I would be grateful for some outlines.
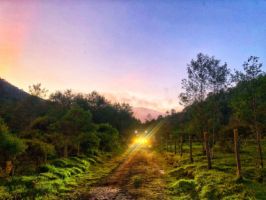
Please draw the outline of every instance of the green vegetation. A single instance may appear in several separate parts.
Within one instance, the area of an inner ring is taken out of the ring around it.
[[[171,199],[266,199],[265,187],[266,174],[263,157],[266,143],[264,137],[266,126],[266,76],[262,69],[262,65],[257,57],[251,56],[243,65],[243,71],[236,71],[231,73],[226,63],[222,64],[220,60],[201,53],[189,63],[187,68],[188,76],[182,82],[183,92],[179,94],[181,102],[185,107],[180,113],[173,110],[166,115],[142,124],[134,118],[131,107],[126,104],[112,104],[102,96],[95,92],[88,94],[74,94],[70,89],[63,92],[58,91],[52,94],[46,99],[48,91],[39,84],[30,86],[30,95],[10,86],[3,90],[0,97],[0,199],[50,199],[64,197],[79,198],[79,194],[72,191],[83,192],[84,188],[78,189],[80,185],[90,185],[106,175],[115,167],[114,156],[121,152],[130,140],[133,132],[138,128],[148,135],[152,146],[157,148],[167,163],[167,184],[163,180],[165,166],[158,166],[159,160],[150,155],[148,145],[146,154],[136,156],[137,161],[126,162],[129,171],[130,165],[136,166],[125,177],[132,195],[141,198],[160,198],[164,195],[169,195]],[[138,148],[129,150],[128,156]],[[0,79],[0,84],[8,84]],[[166,192],[161,191],[166,187]]]
[[[1,80],[1,88],[0,105],[0,148],[1,152],[0,159],[0,199],[52,199],[66,194],[79,184],[85,179],[90,178],[98,179],[103,176],[112,169],[114,165],[109,166],[109,168],[102,171],[97,169],[104,166],[106,161],[116,155],[126,145],[121,142],[126,140],[129,134],[140,122],[134,118],[130,106],[126,104],[112,104],[95,92],[87,95],[81,94],[75,94],[70,90],[63,92],[56,92],[50,95],[49,99],[44,99],[47,95],[47,90],[38,84],[29,87],[30,94],[23,92]],[[96,174],[91,170],[98,171]]]
[[[220,60],[200,53],[187,66],[188,77],[182,81],[183,92],[179,94],[181,102],[185,107],[182,112],[177,112],[173,110],[164,117],[148,121],[144,126],[147,128],[155,125],[161,123],[162,127],[158,132],[156,136],[156,145],[161,152],[172,152],[171,156],[167,156],[168,165],[173,166],[169,168],[169,192],[174,199],[265,199],[265,173],[263,156],[266,144],[264,140],[266,113],[266,77],[258,57],[252,56],[243,64],[243,71],[230,72],[226,63],[222,65]],[[234,133],[238,133],[239,137],[234,137]]]
[[[165,153],[166,155],[169,166],[168,171],[168,190],[173,199],[223,199],[265,199],[265,183],[260,183],[258,180],[260,173],[256,173],[256,167],[254,164],[256,158],[251,155],[255,153],[255,148],[256,144],[249,143],[243,146],[241,153],[243,162],[243,179],[241,180],[237,179],[235,172],[235,159],[233,153],[217,153],[215,159],[213,159],[213,167],[211,170],[207,170],[207,164],[205,161],[205,156],[202,155],[200,143],[195,145],[194,150],[195,158],[193,163],[190,162],[189,155],[189,148],[186,143],[184,150],[185,150],[184,155],[181,159],[180,155],[176,155],[172,152]],[[265,169],[262,173],[266,173]]]
[[[135,188],[140,188],[142,184],[143,179],[142,181],[143,178],[138,175],[136,176],[134,176],[133,179],[133,184]]]
[[[56,199],[60,197],[68,197],[72,192],[80,183],[84,179],[88,177],[93,178],[100,177],[106,174],[99,172],[96,176],[92,170],[92,165],[97,165],[97,161],[94,160],[94,158],[82,157],[81,158],[75,157],[71,157],[66,159],[64,158],[60,159],[56,159],[47,164],[40,166],[37,173],[30,175],[19,176],[15,176],[7,180],[8,184],[5,181],[1,182],[1,187],[2,192],[0,198],[1,199],[7,199],[8,195],[11,198],[23,199]]]

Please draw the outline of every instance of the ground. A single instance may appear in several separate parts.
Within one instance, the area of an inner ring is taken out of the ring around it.
[[[80,195],[79,199],[103,200],[107,199],[122,200],[145,199],[168,199],[165,193],[166,184],[165,180],[164,159],[154,151],[149,149],[141,148],[125,155],[116,168],[107,176],[88,188],[88,192],[84,192]]]
[[[188,145],[184,145],[184,153],[182,157],[177,153],[167,152],[162,150],[142,148],[133,151],[124,155],[110,165],[115,166],[104,178],[100,178],[92,184],[88,185],[87,187],[83,187],[78,199],[104,200],[138,200],[153,199],[162,200],[166,199],[175,200],[195,200],[205,200],[257,199],[266,199],[265,170],[259,171],[256,166],[257,160],[255,146],[253,143],[244,145],[241,150],[243,180],[237,179],[234,153],[221,150],[218,144],[214,150],[215,154],[212,160],[213,166],[211,170],[207,170],[207,165],[206,156],[202,154],[202,149],[201,144],[193,144],[193,150],[194,162],[191,163],[188,156]]]
[[[200,143],[193,144],[193,152],[194,162],[191,163],[189,157],[189,146],[185,142],[182,156],[173,152],[174,148],[157,148],[151,149],[146,147],[136,148],[130,148],[123,154],[105,154],[89,157],[71,157],[67,159],[56,159],[41,167],[38,174],[14,177],[9,180],[0,182],[0,200],[13,199],[10,197],[16,197],[16,199],[30,199],[55,200],[59,199],[70,200],[169,200],[229,200],[233,199],[238,200],[251,200],[256,199],[261,200],[266,199],[266,169],[258,169],[257,160],[256,144],[253,140],[242,144],[240,153],[242,168],[243,179],[238,179],[236,175],[236,165],[234,153],[230,148],[226,150],[224,143],[215,145],[214,156],[212,160],[212,169],[208,171],[206,157],[202,152],[202,147]],[[266,141],[263,141],[263,147],[266,147]]]

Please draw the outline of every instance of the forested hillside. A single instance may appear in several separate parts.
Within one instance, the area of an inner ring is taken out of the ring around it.
[[[13,178],[11,185],[15,184],[13,188],[3,189],[3,195],[9,193],[18,196],[18,199],[29,195],[26,188],[19,192],[19,187],[26,187],[27,182],[23,183],[23,176],[33,175],[36,179],[39,172],[59,173],[59,178],[65,173],[79,173],[87,168],[86,167],[93,159],[86,161],[86,158],[95,157],[111,153],[113,154],[123,149],[129,135],[141,123],[134,118],[130,105],[124,104],[112,104],[96,92],[88,94],[75,94],[70,90],[62,92],[58,91],[52,94],[47,99],[47,90],[43,88],[40,83],[29,87],[30,94],[23,91],[1,79],[0,112],[0,148],[1,152],[0,159],[1,163],[0,176],[4,178],[2,184],[5,185],[8,177],[20,177],[18,180]],[[64,165],[65,172],[55,168],[64,164],[48,165],[53,161],[59,158],[67,159],[74,156],[78,157],[83,156],[84,160],[78,160],[74,161],[68,160],[61,160],[57,162],[70,162]],[[76,171],[68,172],[68,164],[70,168],[76,167]],[[37,196],[42,194],[40,191],[35,191]],[[75,162],[81,162],[80,166],[76,166]],[[44,182],[51,179],[44,177]],[[67,177],[71,175],[64,174]],[[31,177],[27,177],[31,181]],[[54,187],[51,182],[51,187]]]
[[[28,95],[27,93],[12,85],[0,77],[0,91],[1,95],[0,97],[1,101],[16,100],[20,100],[24,98]]]
[[[182,80],[183,92],[179,95],[181,103],[185,106],[182,112],[176,112],[173,110],[168,116],[149,121],[144,125],[147,127],[161,123],[162,127],[156,135],[159,147],[169,153],[168,161],[173,167],[170,172],[170,190],[173,195],[180,198],[193,199],[265,199],[265,187],[266,173],[264,160],[265,152],[266,110],[266,76],[262,69],[263,66],[258,57],[252,56],[244,63],[242,71],[230,71],[226,63],[222,64],[220,60],[201,53],[187,65],[187,78]]]
[[[226,143],[233,137],[233,130],[238,128],[240,140],[253,140],[258,146],[258,158],[261,159],[259,167],[263,169],[262,151],[260,141],[266,128],[266,76],[262,69],[262,65],[257,57],[251,56],[243,65],[243,71],[230,72],[226,64],[221,65],[219,60],[204,54],[198,54],[196,59],[191,61],[187,69],[188,75],[187,79],[182,80],[182,84],[184,92],[180,93],[180,98],[181,102],[185,107],[182,112],[177,112],[173,110],[168,116],[149,121],[146,126],[159,121],[163,121],[165,126],[162,133],[157,135],[167,141],[170,137],[176,140],[181,137],[202,142],[203,146],[203,152],[205,152],[204,141],[204,133],[208,134],[211,156],[216,156],[213,150],[213,146],[221,144],[224,150],[230,150],[230,145]]]

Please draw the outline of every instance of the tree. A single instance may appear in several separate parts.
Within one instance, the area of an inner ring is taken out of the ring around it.
[[[51,101],[57,104],[58,105],[63,106],[61,107],[69,109],[73,102],[74,94],[73,95],[72,90],[69,89],[63,92],[57,91],[55,93],[51,94],[49,98],[50,100]]]
[[[189,141],[189,155],[190,161],[192,164],[194,160],[193,157],[193,147],[192,149],[193,136],[194,134],[192,133],[196,133],[199,128],[198,127],[198,121],[193,113],[193,110],[191,113],[191,107],[185,109],[184,116],[183,124],[184,128],[184,132],[188,133]]]
[[[38,130],[44,133],[45,132],[49,131],[49,127],[53,122],[53,121],[49,116],[45,115],[45,116],[38,117],[34,120],[31,123],[29,127],[30,129],[34,130]]]
[[[211,104],[211,109],[208,110],[212,111],[211,113],[210,119],[212,130],[212,146],[211,157],[215,156],[213,151],[215,142],[215,137],[216,127],[218,126],[219,122],[220,115],[219,110],[219,98],[218,94],[223,90],[226,89],[229,83],[229,79],[230,71],[227,67],[227,64],[220,65],[220,60],[218,60],[213,57],[210,59],[210,63],[208,66],[208,72],[209,74],[208,78],[209,88],[211,93],[211,97],[208,102]]]
[[[264,73],[261,68],[262,68],[262,63],[259,63],[259,58],[254,56],[250,56],[248,60],[243,65],[244,72],[239,71],[235,71],[233,78],[237,85],[237,89],[235,90],[234,95],[231,102],[231,106],[234,111],[234,116],[238,121],[249,125],[251,131],[256,135],[257,147],[260,162],[259,166],[263,169],[263,156],[261,144],[261,128],[263,125],[260,120],[258,116],[264,115],[265,118],[265,113],[262,108],[265,104],[265,96],[262,95],[265,93],[265,85],[259,85],[260,81]],[[260,88],[264,86],[264,91]]]
[[[79,153],[80,143],[80,138],[83,138],[78,136],[82,135],[81,134],[89,130],[91,123],[91,119],[92,117],[90,112],[84,110],[79,107],[75,106],[70,109],[63,117],[60,121],[59,124],[60,127],[59,132],[62,132],[64,136],[64,157],[68,157],[68,146],[72,144],[74,140],[75,141],[77,146],[77,153]]]
[[[48,155],[55,155],[55,149],[53,145],[49,143],[48,143],[36,138],[32,139],[26,139],[25,142],[26,143],[28,147],[27,151],[27,155],[31,157],[32,159],[36,160],[37,164],[37,166],[43,163],[46,163],[47,161]]]
[[[188,78],[182,80],[182,89],[186,91],[181,93],[180,93],[179,97],[181,101],[181,104],[188,106],[193,104],[196,105],[196,109],[194,113],[195,117],[195,118],[198,122],[200,130],[199,129],[200,136],[201,134],[203,152],[205,152],[204,141],[204,139],[203,134],[206,129],[206,124],[205,126],[206,118],[206,114],[204,111],[203,102],[206,98],[209,86],[209,70],[214,62],[213,63],[213,58],[211,58],[207,55],[205,55],[201,53],[199,53],[196,60],[192,59],[190,63],[187,68],[187,72]]]
[[[6,162],[6,172],[8,175],[12,172],[14,172],[14,168],[13,164],[17,156],[25,151],[27,147],[23,141],[14,135],[9,132],[8,128],[2,119],[0,117],[0,149],[2,156]]]
[[[81,147],[85,153],[89,155],[93,155],[98,151],[100,143],[100,139],[97,134],[96,131],[89,131],[91,132],[86,132],[84,136],[85,136],[81,142]]]
[[[33,96],[35,96],[41,98],[45,98],[48,92],[48,90],[44,88],[42,88],[41,83],[37,83],[39,84],[34,84],[31,86],[29,86],[29,93]]]
[[[188,78],[182,80],[182,88],[185,92],[180,93],[179,97],[182,103],[186,106],[193,106],[193,119],[199,128],[202,141],[203,152],[208,151],[210,147],[206,148],[206,143],[204,146],[204,139],[203,132],[208,131],[208,127],[206,123],[207,119],[206,103],[204,101],[207,97],[207,96],[211,90],[215,96],[226,84],[229,71],[226,64],[220,66],[220,61],[212,57],[199,53],[196,60],[192,60],[187,69]],[[212,120],[213,132],[213,141],[214,139],[214,125],[216,117],[215,115]],[[214,108],[218,107],[215,105],[212,110],[214,113]],[[210,152],[206,152],[206,156],[210,154]]]
[[[181,102],[182,103],[186,105],[190,105],[196,102],[201,102],[206,98],[208,87],[209,74],[209,70],[211,63],[211,58],[208,56],[201,53],[199,53],[196,60],[192,59],[190,64],[188,64],[187,70],[188,78],[182,80],[182,87],[185,91],[179,95]]]
[[[9,120],[8,119],[9,128],[14,132],[18,132],[22,131],[27,127],[28,127],[31,122],[38,117],[46,114],[49,109],[49,107],[48,103],[44,100],[39,98],[39,97],[28,95],[27,97],[15,103],[10,111],[12,114]]]
[[[27,143],[28,147],[27,152],[28,156],[32,158],[34,160],[36,160],[37,165],[44,163],[42,162],[46,163],[49,155],[54,155],[55,153],[55,149],[54,145],[50,143],[49,138],[50,126],[53,122],[53,120],[48,116],[41,116],[43,117],[38,117],[30,124],[29,129],[30,130],[25,130],[23,134],[23,138],[26,138],[25,142]]]
[[[100,124],[97,129],[98,136],[100,139],[100,148],[102,151],[106,151],[109,152],[114,150],[119,149],[119,134],[117,130],[110,125],[108,124]]]

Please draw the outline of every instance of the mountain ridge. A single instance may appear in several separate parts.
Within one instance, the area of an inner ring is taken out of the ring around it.
[[[134,115],[134,117],[138,119],[142,122],[144,122],[148,120],[155,119],[159,116],[162,115],[163,115],[165,114],[161,112],[156,110],[144,107],[134,107],[132,108]]]
[[[21,89],[20,89],[14,85],[5,80],[0,77],[0,99],[8,99],[17,100],[21,100],[29,96],[29,94]]]
[[[29,94],[21,89],[20,89],[14,85],[4,79],[0,77],[0,101],[4,101],[9,100],[18,101],[23,99],[29,96],[31,94]],[[132,109],[134,117],[138,119],[142,122],[144,122],[147,120],[155,119],[160,115],[161,115],[165,114],[156,110],[144,107],[133,107]]]

